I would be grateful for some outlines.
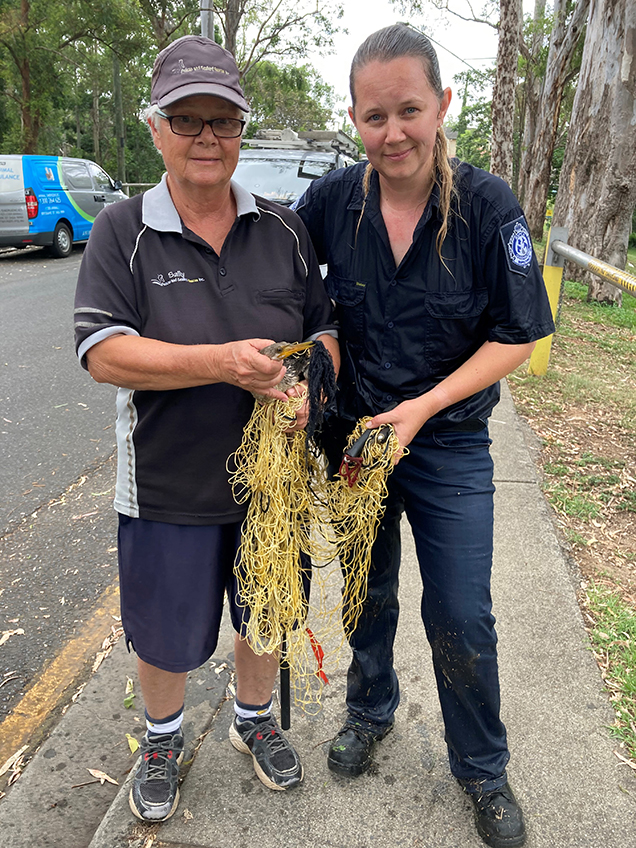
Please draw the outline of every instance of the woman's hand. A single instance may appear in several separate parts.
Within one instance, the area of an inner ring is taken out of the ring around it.
[[[423,418],[421,398],[402,402],[392,410],[376,415],[368,422],[367,427],[375,428],[388,424],[392,425],[401,447],[393,456],[393,462],[395,466],[403,456],[403,449],[407,447],[421,428],[429,416]]]

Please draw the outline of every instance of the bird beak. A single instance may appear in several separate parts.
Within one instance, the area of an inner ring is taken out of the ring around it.
[[[313,347],[315,343],[312,340],[307,342],[297,343],[290,344],[278,352],[275,358],[280,360],[288,358],[288,357],[305,351]]]

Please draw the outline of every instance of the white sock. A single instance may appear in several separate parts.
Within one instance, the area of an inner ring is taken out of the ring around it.
[[[261,717],[266,717],[271,713],[272,699],[270,698],[269,702],[263,705],[259,705],[245,704],[235,699],[234,708],[235,713],[239,720],[239,721],[252,720]]]
[[[149,735],[173,735],[178,731],[182,724],[184,715],[183,707],[179,712],[175,714],[157,722],[151,719],[146,710],[146,724]]]

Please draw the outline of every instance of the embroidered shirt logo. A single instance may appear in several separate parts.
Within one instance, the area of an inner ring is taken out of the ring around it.
[[[172,69],[171,73],[176,74],[191,73],[195,71],[209,71],[221,74],[229,75],[229,72],[216,66],[200,65],[187,67],[181,58],[179,60],[179,66]]]
[[[167,275],[168,279],[165,278],[163,274],[159,273],[156,277],[151,279],[151,283],[162,287],[171,285],[172,283],[179,282],[194,283],[205,282],[205,279],[200,277],[193,278],[189,278],[180,270],[175,271],[170,271]]]
[[[523,268],[527,268],[532,261],[533,249],[529,233],[525,226],[517,221],[511,234],[507,245],[509,256],[513,263]]]

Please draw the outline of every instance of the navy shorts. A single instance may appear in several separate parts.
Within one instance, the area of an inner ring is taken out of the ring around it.
[[[207,661],[216,649],[223,610],[224,593],[227,593],[232,623],[235,630],[240,632],[244,610],[236,604],[236,582],[232,571],[241,536],[241,522],[227,524],[198,526],[171,524],[119,515],[118,542],[122,622],[127,642],[144,662],[170,672],[181,673],[197,668]]]

